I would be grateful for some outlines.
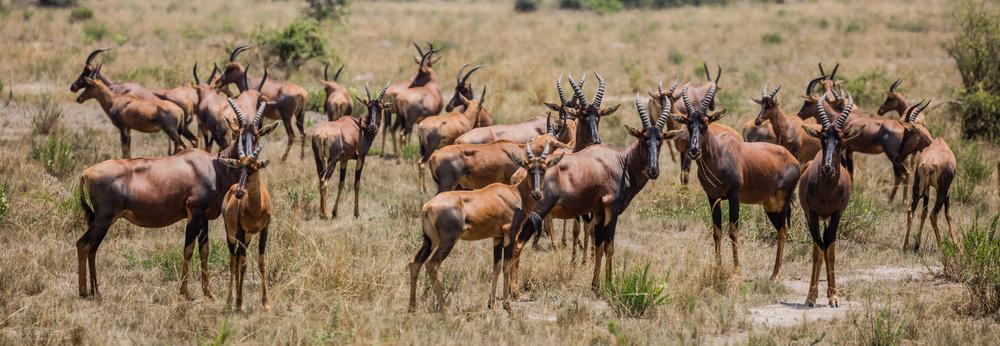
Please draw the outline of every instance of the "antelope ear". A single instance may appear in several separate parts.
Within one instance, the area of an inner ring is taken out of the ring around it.
[[[681,136],[687,131],[683,130],[671,130],[673,131],[669,131],[661,133],[661,139],[666,140],[668,140],[676,138]]]
[[[518,153],[508,152],[506,153],[512,162],[516,165],[520,167],[526,167],[526,162],[522,156]]]
[[[616,112],[620,108],[621,104],[616,104],[616,105],[600,110],[600,112],[599,116],[607,116],[611,115]]]
[[[258,169],[262,169],[266,168],[269,164],[269,160],[265,159],[266,160],[262,160],[258,161]]]
[[[630,135],[637,138],[642,138],[642,132],[626,124],[623,125],[626,129],[629,135]]]
[[[762,104],[762,100],[760,99],[756,99],[751,97],[750,100],[759,105]]]
[[[240,168],[240,161],[235,159],[229,158],[217,158],[216,160],[226,166],[230,168]]]
[[[264,126],[263,126],[259,132],[259,137],[263,137],[267,135],[277,128],[278,122],[273,122],[269,124]]]
[[[810,136],[817,138],[821,138],[821,134],[817,130],[812,127],[808,125],[803,124],[801,127],[805,132],[807,134]]]
[[[671,119],[675,122],[685,125],[689,124],[690,122],[686,115],[675,113],[670,113],[669,115]]]
[[[864,129],[866,125],[861,125],[856,127],[852,127],[847,133],[845,133],[843,137],[842,142],[847,142],[851,141],[862,134]]]
[[[545,106],[549,108],[550,110],[558,112],[562,110],[562,106],[551,103],[545,103]]]
[[[546,162],[547,167],[553,167],[555,166],[561,161],[565,154],[565,152],[559,154],[556,157],[549,159],[547,163]]]
[[[727,112],[727,108],[723,108],[723,109],[712,114],[708,116],[709,122],[715,122],[721,119],[725,116]]]

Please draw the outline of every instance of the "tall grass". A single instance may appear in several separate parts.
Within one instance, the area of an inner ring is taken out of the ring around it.
[[[603,297],[617,314],[624,317],[643,317],[649,309],[669,303],[670,299],[666,292],[666,279],[659,279],[650,274],[650,263],[639,266],[630,266],[627,257],[623,263],[621,273],[611,278],[606,278],[601,290]]]
[[[38,134],[47,135],[53,132],[57,127],[62,114],[61,106],[54,102],[52,95],[47,93],[42,95],[41,101],[32,113],[32,117],[31,121],[34,134]]]
[[[991,173],[993,162],[984,158],[980,144],[973,141],[958,141],[954,149],[958,166],[958,171],[952,189],[954,198],[963,203],[969,203],[978,199],[975,193],[976,189],[988,179]]]
[[[11,192],[10,189],[10,185],[9,180],[5,179],[0,187],[0,221],[1,223],[9,210],[10,206],[9,196]]]
[[[964,233],[964,238],[957,244],[952,244],[948,237],[942,252],[943,261],[945,265],[945,272],[964,283],[969,292],[971,306],[979,313],[996,316],[1000,310],[1000,237],[997,233],[998,223],[1000,219],[1000,213],[995,213],[989,225],[982,225],[977,217]]]
[[[889,305],[878,308],[869,307],[863,322],[855,320],[855,326],[860,334],[861,338],[860,343],[869,345],[886,346],[892,346],[901,344],[904,336],[904,320],[897,311]]]

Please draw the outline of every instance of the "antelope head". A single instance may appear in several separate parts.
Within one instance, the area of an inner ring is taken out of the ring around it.
[[[586,129],[590,136],[589,141],[594,144],[600,144],[599,128],[600,118],[614,113],[620,108],[620,104],[605,108],[601,108],[606,89],[606,83],[602,76],[595,72],[595,75],[599,82],[596,93],[592,101],[588,102],[582,88],[585,82],[586,77],[585,73],[578,84],[571,75],[567,77],[574,93],[572,103],[563,102],[562,106],[556,107],[552,107],[555,105],[546,104],[554,110],[558,109],[565,112],[566,116],[576,118],[578,122],[578,126],[582,126]],[[557,84],[560,94],[560,99],[564,98],[561,86],[561,75],[560,80]]]
[[[834,68],[828,76],[823,67],[821,61],[818,65],[820,75],[827,76],[821,83],[824,89],[824,93],[828,96],[832,96],[836,99],[842,97],[842,95],[838,95],[835,89],[836,85],[837,86],[841,84],[836,80],[836,75],[839,69],[839,63],[836,64]],[[833,100],[828,101],[832,102]]]
[[[105,87],[102,82],[98,77],[99,74],[103,65],[98,65],[93,69],[91,70],[90,74],[82,77],[82,82],[80,86],[83,90],[76,99],[76,103],[82,103],[87,100],[97,98],[100,94],[100,88]]]
[[[676,130],[664,133],[663,129],[666,124],[672,108],[672,103],[666,95],[661,95],[660,99],[661,107],[661,111],[655,122],[652,121],[648,112],[638,93],[636,93],[635,103],[642,126],[642,129],[636,129],[626,124],[624,125],[628,133],[639,141],[640,155],[642,155],[645,163],[643,167],[642,173],[646,178],[655,179],[659,176],[658,159],[658,153],[663,141],[672,139],[684,131]]]
[[[196,62],[193,67],[192,71],[194,86],[197,91],[199,95],[199,99],[208,94],[214,92],[215,88],[213,87],[213,83],[214,83],[220,70],[219,70],[218,66],[213,64],[213,69],[211,74],[207,79],[203,81],[199,78],[198,69],[198,63]]]
[[[859,136],[862,132],[865,126],[857,126],[845,133],[844,128],[854,106],[853,99],[848,95],[846,103],[838,118],[832,124],[823,103],[816,103],[817,119],[823,127],[818,131],[806,125],[802,125],[802,127],[808,135],[817,138],[821,142],[822,148],[822,158],[820,164],[820,173],[826,177],[832,177],[839,164],[839,159],[843,154],[845,150],[844,144]]]
[[[682,92],[681,98],[685,109],[688,115],[687,117],[675,114],[671,114],[673,120],[685,126],[689,136],[689,142],[686,155],[695,161],[701,157],[702,149],[704,143],[701,138],[708,135],[709,125],[725,116],[726,112],[725,108],[719,111],[709,114],[709,107],[714,101],[715,96],[717,92],[717,88],[713,86],[702,100],[697,107],[693,105],[688,92],[687,85]]]
[[[388,105],[383,102],[389,83],[387,83],[379,92],[376,98],[372,93],[366,81],[365,89],[366,99],[362,99],[354,95],[354,98],[365,106],[367,113],[360,123],[362,134],[361,153],[367,153],[379,129],[383,113]]]
[[[255,116],[251,119],[244,116],[238,103],[245,103],[255,95],[243,93],[237,101],[231,98],[227,99],[230,106],[236,114],[239,124],[239,129],[236,133],[237,140],[234,148],[236,157],[220,157],[216,160],[227,167],[240,170],[235,197],[239,199],[245,195],[247,178],[256,172],[267,167],[270,161],[260,159],[260,154],[263,148],[263,143],[260,139],[270,133],[276,128],[277,122],[273,122],[269,125],[261,127],[259,123],[263,114],[266,103],[262,100],[257,104]]]
[[[551,143],[547,141],[541,153],[537,156],[532,152],[531,145],[531,139],[525,145],[525,156],[523,157],[517,153],[508,152],[508,157],[518,166],[526,170],[528,176],[524,179],[531,179],[531,197],[536,201],[541,200],[544,196],[542,190],[542,180],[548,168],[556,166],[564,156],[565,152],[562,152],[555,156],[550,158],[549,155],[551,151]]]
[[[434,54],[441,52],[442,48],[435,49],[433,43],[427,42],[428,49],[425,52],[418,44],[414,43],[413,44],[419,54],[420,57],[414,56],[414,60],[418,65],[418,75],[425,75],[433,72],[432,66],[439,61],[440,57],[434,57]]]
[[[677,79],[673,80],[669,89],[664,89],[663,81],[661,79],[658,83],[658,88],[656,93],[649,92],[649,96],[658,102],[663,96],[667,97],[672,104],[677,102],[680,96],[675,93],[678,83]]]
[[[247,70],[237,59],[239,54],[249,49],[249,46],[244,45],[234,48],[230,53],[229,58],[222,69],[222,73],[215,86],[220,89],[231,83],[236,84],[241,91],[248,89],[250,84],[246,83],[247,76]]]
[[[902,80],[903,79],[899,78],[893,83],[892,83],[887,92],[886,98],[878,110],[877,114],[881,116],[888,112],[898,109],[904,102],[901,94],[896,91]],[[901,113],[901,117],[905,119],[906,117]]]
[[[93,60],[101,53],[110,50],[110,48],[106,49],[98,49],[91,52],[86,59],[83,69],[79,76],[70,86],[70,91],[74,93],[87,86],[85,78],[97,78],[97,66],[93,65]]]
[[[750,99],[762,107],[761,108],[754,122],[756,126],[760,126],[765,120],[770,120],[776,113],[780,111],[780,106],[777,95],[783,85],[779,83],[778,87],[769,92],[769,81],[764,86],[760,99]]]
[[[917,126],[916,121],[921,112],[925,110],[930,105],[930,101],[922,100],[907,108],[902,115],[901,122],[904,128],[903,136],[901,141],[899,159],[900,161],[907,156],[914,152],[922,150],[931,144],[932,139],[927,129],[921,126]]]
[[[471,84],[467,81],[471,75],[482,68],[482,65],[477,65],[466,73],[463,72],[470,64],[463,64],[459,71],[456,80],[456,86],[454,95],[445,108],[446,112],[450,112],[458,107],[467,107],[470,100],[474,99],[474,91]]]
[[[323,84],[328,95],[338,86],[339,81],[339,77],[342,71],[346,65],[341,65],[337,70],[334,75],[332,81],[329,77],[328,71],[329,69],[329,63],[324,64],[323,77]]]
[[[797,114],[801,119],[805,119],[812,118],[817,116],[817,106],[823,99],[823,95],[814,93],[816,85],[824,81],[827,77],[826,75],[822,75],[811,80],[807,85],[806,92],[802,97],[803,103]]]

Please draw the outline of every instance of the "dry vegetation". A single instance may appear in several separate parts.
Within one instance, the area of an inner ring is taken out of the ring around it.
[[[747,343],[761,344],[848,343],[997,344],[1000,340],[998,317],[978,315],[964,286],[931,275],[941,266],[937,248],[928,237],[923,255],[900,252],[905,215],[903,202],[885,203],[892,172],[884,157],[861,157],[853,205],[846,213],[838,254],[842,300],[840,319],[783,326],[754,322],[752,308],[780,302],[803,303],[791,284],[807,280],[810,245],[799,206],[795,206],[782,286],[767,282],[773,258],[772,229],[759,207],[745,207],[742,283],[714,274],[707,204],[696,180],[689,188],[677,185],[678,166],[663,155],[661,178],[646,187],[623,215],[618,228],[618,257],[636,268],[650,262],[649,276],[665,279],[666,304],[651,309],[643,318],[620,317],[589,289],[590,267],[569,264],[569,251],[528,250],[522,261],[523,302],[515,303],[513,313],[485,309],[490,252],[488,242],[460,244],[441,268],[451,308],[446,314],[430,313],[430,293],[423,296],[417,313],[406,314],[407,266],[420,243],[419,207],[430,196],[417,191],[415,163],[369,159],[362,194],[362,219],[319,220],[313,162],[294,158],[263,171],[276,206],[269,249],[272,312],[259,309],[259,283],[252,251],[247,285],[248,313],[226,314],[223,301],[185,301],[178,293],[183,225],[146,230],[121,221],[111,229],[98,257],[103,301],[85,300],[77,297],[74,243],[85,227],[77,206],[77,175],[84,166],[118,155],[117,135],[95,104],[77,105],[67,90],[88,51],[98,47],[118,47],[106,55],[104,71],[117,80],[134,80],[154,87],[188,83],[192,64],[224,60],[224,49],[247,41],[256,29],[283,27],[301,14],[302,4],[282,1],[83,1],[94,13],[89,19],[65,9],[42,8],[7,2],[0,25],[0,74],[5,91],[0,96],[0,257],[0,344],[202,343],[222,340],[242,344],[330,343],[451,344],[504,343],[582,344]],[[375,86],[413,74],[411,41],[433,40],[447,47],[436,69],[448,89],[459,66],[466,62],[486,65],[474,82],[489,84],[494,117],[503,124],[545,113],[540,102],[555,100],[553,81],[562,71],[599,71],[609,80],[610,103],[627,103],[623,110],[603,122],[602,138],[613,146],[624,147],[627,136],[621,125],[639,123],[628,100],[635,92],[653,90],[659,78],[701,78],[702,61],[724,66],[720,101],[732,114],[724,122],[736,128],[757,111],[751,100],[766,80],[786,83],[780,98],[787,113],[798,109],[798,97],[819,61],[840,62],[845,77],[874,76],[859,106],[873,113],[892,77],[905,77],[904,92],[914,98],[933,98],[941,105],[953,98],[962,81],[944,47],[952,32],[946,0],[920,0],[913,3],[847,0],[766,5],[741,2],[730,6],[598,14],[543,8],[531,14],[515,14],[510,3],[355,2],[344,25],[324,24],[322,31],[337,59],[346,63],[346,83],[356,88],[369,79]],[[926,111],[930,130],[949,139],[961,165],[952,210],[960,230],[996,211],[1000,198],[991,174],[998,152],[993,146],[959,141],[956,117],[944,106]],[[222,219],[211,222],[213,286],[216,296],[224,295],[226,266]],[[49,135],[39,134],[31,125],[48,93],[63,111]],[[286,77],[313,91],[319,89],[322,64],[314,60]],[[134,156],[160,154],[165,135],[135,136]],[[885,274],[901,268],[918,273],[907,279]],[[277,158],[282,145],[269,145],[263,157]],[[310,111],[306,130],[323,117]],[[259,49],[244,56],[257,63]]]

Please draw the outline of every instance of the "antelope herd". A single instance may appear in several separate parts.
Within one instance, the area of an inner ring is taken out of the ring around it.
[[[209,282],[209,221],[223,215],[230,258],[227,308],[242,309],[248,237],[258,235],[262,306],[269,307],[265,252],[274,207],[262,171],[270,162],[261,157],[264,139],[278,123],[262,124],[264,118],[281,121],[288,141],[281,159],[285,162],[297,136],[311,144],[318,180],[320,217],[337,217],[349,160],[355,160],[353,217],[360,217],[360,182],[368,153],[382,128],[382,155],[386,157],[385,138],[391,138],[395,159],[401,161],[399,142],[405,144],[416,125],[420,154],[417,160],[419,189],[425,192],[424,171],[428,170],[437,190],[419,212],[423,242],[409,266],[409,311],[416,310],[416,283],[422,267],[427,269],[438,310],[446,306],[438,270],[459,240],[493,240],[493,257],[488,306],[493,308],[498,277],[503,272],[503,307],[518,299],[518,259],[525,243],[546,233],[553,239],[552,219],[573,222],[573,262],[578,248],[594,263],[591,285],[596,292],[601,284],[601,264],[610,279],[619,219],[640,192],[661,174],[660,149],[666,143],[672,163],[680,156],[681,183],[686,184],[692,162],[710,209],[716,269],[723,268],[722,202],[728,202],[728,236],[737,278],[740,272],[740,204],[760,204],[778,235],[771,281],[780,281],[784,249],[796,200],[802,209],[813,244],[812,267],[807,305],[816,305],[820,269],[826,264],[829,305],[838,306],[835,272],[835,244],[839,224],[850,199],[855,154],[885,155],[893,169],[894,184],[889,201],[910,176],[904,160],[911,158],[914,174],[903,249],[908,249],[913,215],[922,199],[923,208],[914,249],[918,251],[931,187],[937,192],[930,220],[938,243],[942,242],[936,217],[943,206],[951,239],[957,240],[949,210],[949,189],[955,177],[956,159],[944,138],[933,138],[922,117],[930,101],[908,102],[893,82],[875,116],[861,112],[836,78],[839,63],[828,75],[823,68],[807,84],[797,113],[786,113],[778,99],[783,83],[771,90],[768,82],[756,102],[760,110],[745,123],[742,133],[719,123],[728,110],[717,107],[721,66],[713,77],[705,64],[705,83],[675,81],[665,90],[662,80],[646,102],[637,92],[634,105],[642,128],[624,126],[633,143],[621,149],[601,143],[600,119],[612,116],[621,105],[606,106],[606,78],[594,72],[598,85],[592,99],[585,95],[586,74],[566,77],[573,94],[567,95],[562,74],[555,82],[558,103],[545,103],[546,111],[514,124],[493,124],[500,97],[488,97],[485,82],[478,96],[469,79],[484,67],[464,65],[458,70],[453,97],[445,104],[434,68],[443,50],[428,43],[425,49],[415,43],[417,71],[413,77],[383,86],[374,95],[366,81],[363,99],[341,81],[342,65],[331,76],[328,63],[319,82],[326,95],[323,109],[327,120],[305,130],[305,113],[309,95],[301,85],[269,79],[266,66],[258,79],[237,58],[252,47],[242,45],[230,51],[222,69],[215,65],[207,80],[199,78],[198,63],[193,64],[193,84],[169,89],[148,88],[132,82],[114,83],[95,61],[106,48],[91,52],[70,90],[79,93],[77,103],[94,98],[120,133],[122,158],[98,163],[86,168],[80,176],[80,202],[89,227],[77,243],[80,296],[99,297],[95,255],[110,227],[121,217],[140,227],[162,228],[187,219],[180,292],[190,299],[187,287],[190,260],[198,244],[203,295],[212,299]],[[166,157],[131,158],[131,130],[166,133],[172,145]],[[332,212],[328,210],[327,184],[339,163],[338,186]],[[204,147],[189,127],[194,119]],[[593,258],[586,254],[592,236]],[[882,116],[895,110],[899,118]]]

